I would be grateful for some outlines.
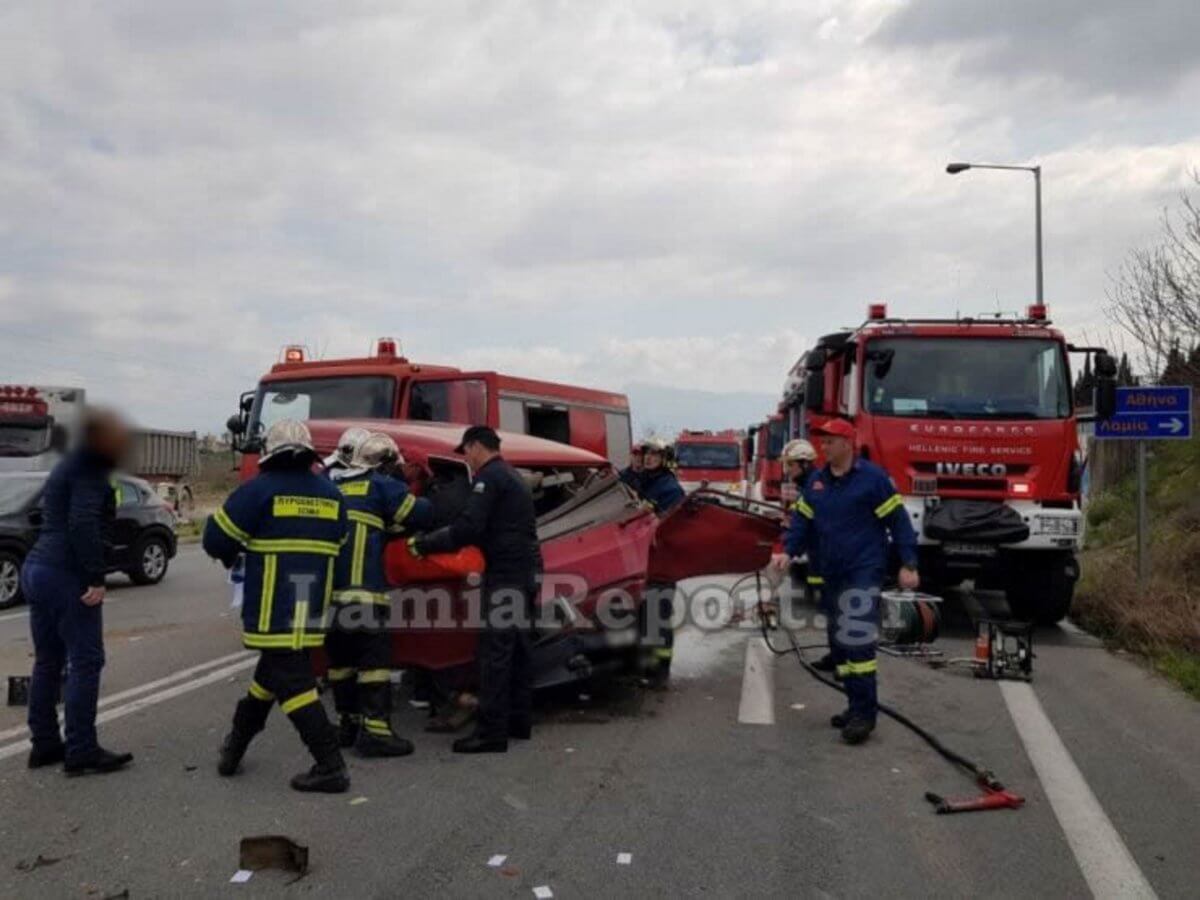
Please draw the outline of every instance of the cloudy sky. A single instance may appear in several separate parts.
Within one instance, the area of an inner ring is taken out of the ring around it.
[[[1056,320],[1074,334],[1102,334],[1105,279],[1127,249],[1153,239],[1157,218],[1200,162],[1200,5],[1193,0],[737,0],[620,2],[291,0],[286,5],[222,0],[8,0],[0,11],[0,380],[80,383],[152,425],[217,428],[286,342],[301,341],[327,355],[362,354],[379,334],[396,335],[412,358],[620,388],[630,383],[725,392],[778,393],[786,369],[813,336],[860,320],[868,301],[887,300],[895,312],[927,315],[1023,308],[1033,294],[1032,182],[1024,174],[943,174],[947,160],[1041,162],[1045,171],[1046,292]]]

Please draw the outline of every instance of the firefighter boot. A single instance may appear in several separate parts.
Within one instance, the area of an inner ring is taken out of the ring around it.
[[[252,740],[264,727],[273,702],[250,694],[242,698],[236,707],[231,730],[221,746],[217,772],[222,776],[228,777],[235,774]]]
[[[846,743],[852,745],[860,744],[867,740],[876,725],[873,721],[859,716],[855,716],[849,719],[841,731],[842,740]]]
[[[359,701],[355,670],[347,666],[329,669],[328,679],[332,692],[336,711],[339,715],[338,732],[339,747],[346,748],[352,747],[357,739],[361,723],[361,716],[359,712]]]
[[[349,789],[350,781],[349,773],[339,748],[337,730],[330,722],[314,691],[312,700],[289,711],[288,715],[316,763],[308,772],[299,774],[292,779],[291,786],[298,791],[332,793],[341,793]]]
[[[361,717],[354,714],[343,714],[339,716],[338,731],[338,743],[341,748],[346,749],[354,746],[360,735],[361,723]]]
[[[391,728],[389,719],[390,681],[359,684],[359,689],[363,713],[363,724],[354,748],[360,756],[369,758],[406,756],[413,753],[414,747],[410,741],[394,734]]]

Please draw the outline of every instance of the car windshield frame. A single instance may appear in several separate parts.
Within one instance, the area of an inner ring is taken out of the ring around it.
[[[30,508],[37,500],[44,488],[47,478],[46,473],[8,473],[0,476],[0,516],[11,515]]]
[[[257,387],[248,422],[248,435],[255,440],[260,439],[271,424],[284,418],[294,418],[301,421],[328,419],[391,419],[394,414],[399,380],[390,375],[363,374],[301,377],[296,378],[264,380]],[[369,400],[369,405],[350,408],[342,407],[336,410],[321,408],[315,411],[312,397],[322,392],[346,387],[351,383],[369,389],[373,384],[379,393]],[[269,396],[289,393],[310,397],[307,406],[289,410],[281,410],[279,415],[270,416],[264,421],[263,412]],[[286,386],[293,390],[282,390]]]
[[[677,467],[687,469],[703,469],[737,471],[741,466],[740,449],[737,444],[710,442],[697,442],[689,441],[677,444],[675,452]],[[685,458],[686,454],[693,453],[697,454],[691,459]],[[718,452],[723,456],[728,456],[728,459],[718,459]]]
[[[1068,418],[1074,412],[1067,360],[1062,342],[1052,337],[937,337],[916,335],[873,338],[865,347],[862,381],[863,408],[874,416],[947,420],[1059,420]],[[1021,376],[1035,379],[1015,394]],[[960,365],[952,365],[954,352],[958,350]],[[897,368],[901,360],[907,368]]]

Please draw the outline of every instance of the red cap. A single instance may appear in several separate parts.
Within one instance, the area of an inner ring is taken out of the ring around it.
[[[848,422],[842,419],[828,419],[826,422],[813,428],[814,433],[840,437],[850,440],[854,440],[856,436],[853,426]]]

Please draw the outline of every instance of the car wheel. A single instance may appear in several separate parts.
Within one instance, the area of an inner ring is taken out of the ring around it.
[[[0,551],[0,609],[8,608],[19,604],[23,599],[20,584],[20,576],[21,558],[14,553],[7,551]]]
[[[145,585],[159,583],[165,575],[168,567],[169,555],[167,543],[163,538],[151,535],[143,538],[137,544],[134,555],[135,565],[128,573],[131,579],[138,584]]]

